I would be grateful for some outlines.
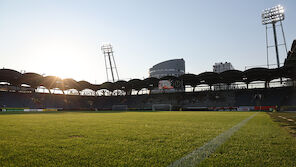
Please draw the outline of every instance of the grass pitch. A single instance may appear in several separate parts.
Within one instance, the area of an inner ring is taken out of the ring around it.
[[[279,125],[284,128],[289,132],[290,132],[290,134],[296,137],[296,112],[279,112],[277,113],[268,113],[275,122],[278,122]]]
[[[215,137],[253,114],[248,112],[120,112],[116,113],[82,112],[55,112],[53,113],[36,113],[0,114],[0,166],[166,166],[197,148],[203,145]],[[282,166],[295,166],[296,144],[296,139],[290,136],[285,130],[281,128],[264,113],[260,113],[237,132],[209,158],[202,162],[201,166]]]

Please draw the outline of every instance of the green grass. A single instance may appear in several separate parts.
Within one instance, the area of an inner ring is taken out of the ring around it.
[[[291,137],[286,130],[280,127],[277,123],[272,121],[268,115],[264,113],[261,113],[251,120],[250,120],[247,126],[243,127],[236,133],[209,158],[202,162],[199,166],[259,166],[257,167],[268,166],[281,167],[285,166],[289,167],[296,166],[296,142],[295,138]]]
[[[253,114],[248,112],[120,112],[116,113],[82,112],[53,112],[51,113],[36,113],[0,114],[0,166],[166,166],[183,156],[206,143],[221,133]],[[215,155],[204,161],[202,165],[208,165],[235,166],[247,164],[251,167],[254,161],[259,165],[277,166],[279,164],[283,164],[288,166],[296,162],[291,155],[296,155],[296,140],[285,131],[278,126],[264,113],[260,113],[241,129],[225,144],[221,147]]]
[[[291,135],[296,137],[296,112],[271,112],[273,113],[268,113],[273,120],[273,121],[277,122],[280,126],[286,129]]]

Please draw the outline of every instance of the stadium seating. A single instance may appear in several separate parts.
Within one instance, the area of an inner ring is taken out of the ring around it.
[[[177,109],[213,107],[229,107],[252,106],[296,106],[296,93],[295,89],[296,71],[296,40],[294,40],[283,67],[274,69],[260,68],[253,68],[243,71],[235,70],[231,70],[220,73],[210,72],[205,72],[197,75],[193,74],[185,74],[178,77],[166,76],[161,78],[132,79],[128,81],[106,82],[99,85],[92,84],[86,81],[76,81],[72,79],[62,79],[55,76],[44,76],[34,73],[21,73],[11,69],[0,69],[0,107],[47,108],[59,108],[67,110],[78,109],[76,110],[87,109],[110,110],[114,105],[123,106],[127,106],[128,108],[141,110],[146,109],[151,109],[154,104],[168,104],[173,106],[173,109]],[[170,93],[164,93],[160,91],[156,94],[138,94],[142,89],[153,90],[157,89],[160,80],[170,80],[171,83],[182,83],[176,88],[176,92]],[[229,85],[240,82],[247,85],[247,89],[238,89],[234,87],[230,90],[213,90],[212,87],[218,84],[225,84]],[[292,85],[273,88],[268,87],[271,80],[285,78],[292,81]],[[204,91],[184,92],[186,86],[190,86],[194,88],[199,85],[206,85],[211,88]],[[255,81],[263,81],[265,88],[248,89],[248,85]],[[97,91],[109,92],[109,95],[115,95],[116,91],[120,91],[122,95],[114,96],[106,96],[106,92],[99,96],[95,96]],[[75,88],[79,95],[66,95],[64,92]],[[39,86],[48,89],[49,93],[34,92]],[[87,89],[93,92],[88,96],[81,94],[82,91]],[[64,94],[54,94],[49,90],[58,89]],[[132,91],[137,92],[136,95],[132,95]]]
[[[111,110],[113,105],[126,105],[129,109],[143,110],[152,109],[152,105],[157,104],[171,104],[175,110],[190,108],[219,107],[228,107],[251,106],[296,106],[296,89],[292,87],[280,87],[278,88],[271,88],[228,90],[212,91],[190,92],[184,92],[161,94],[128,95],[124,96],[87,96],[67,95],[59,94],[37,93],[2,92],[0,92],[0,108],[9,107],[38,108],[58,108],[66,110]]]

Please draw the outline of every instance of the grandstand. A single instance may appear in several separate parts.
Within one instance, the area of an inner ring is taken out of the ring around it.
[[[174,76],[168,76],[160,78],[133,79],[128,81],[106,82],[98,85],[90,83],[86,81],[76,81],[72,79],[63,79],[53,76],[43,76],[36,73],[21,73],[11,69],[0,69],[0,104],[1,108],[57,108],[67,110],[108,110],[117,109],[152,110],[154,106],[158,104],[171,106],[173,110],[198,110],[202,109],[215,110],[248,108],[249,109],[254,109],[259,106],[266,109],[273,108],[282,108],[289,109],[289,107],[294,109],[296,105],[296,93],[295,89],[296,69],[296,39],[294,41],[283,66],[275,69],[261,68],[252,68],[244,71],[234,70],[225,71],[221,73],[209,72],[205,72],[197,75],[193,74],[185,74],[178,77]],[[157,94],[150,93],[150,90],[157,89],[160,80],[181,81],[183,85],[182,92],[179,91],[172,93],[161,92]],[[214,90],[212,85],[219,84],[240,84],[245,86],[236,87],[226,90]],[[278,84],[277,88],[269,85],[280,78],[283,80],[278,82],[289,82],[292,84]],[[250,85],[259,81],[265,85],[261,88],[250,88]],[[46,88],[48,93],[43,93],[37,90],[43,87]],[[57,94],[52,91],[56,89],[60,90],[63,94]],[[88,89],[91,93],[86,95],[81,92]],[[193,91],[185,91],[184,87],[191,87]],[[75,90],[77,94],[70,94],[68,90]],[[147,90],[146,93],[138,94],[143,89]],[[205,89],[197,89],[203,86],[205,86]]]

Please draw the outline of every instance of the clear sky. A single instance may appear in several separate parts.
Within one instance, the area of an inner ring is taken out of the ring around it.
[[[60,76],[62,78],[72,78],[78,81],[85,80],[94,83],[101,83],[106,81],[104,59],[100,50],[100,43],[109,42],[113,44],[119,75],[121,79],[138,78],[142,79],[148,77],[148,69],[155,64],[168,59],[184,58],[186,65],[186,72],[198,74],[205,71],[211,71],[214,62],[231,62],[236,69],[244,70],[246,66],[266,65],[265,27],[261,23],[261,10],[280,4],[285,7],[286,18],[283,22],[288,48],[296,37],[296,0],[182,0],[43,0],[0,0],[0,67],[11,68],[19,71],[34,72],[41,74]],[[275,55],[271,52],[270,63],[276,63]],[[282,63],[287,55],[281,54],[280,59]]]

